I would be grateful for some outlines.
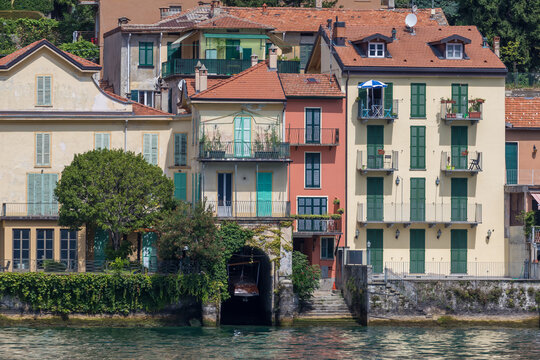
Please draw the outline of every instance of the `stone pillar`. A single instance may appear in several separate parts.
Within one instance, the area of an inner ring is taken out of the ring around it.
[[[292,325],[296,308],[294,298],[293,286],[291,278],[292,272],[292,227],[285,228],[281,228],[282,239],[281,244],[281,254],[280,265],[278,274],[279,282],[279,291],[276,318],[277,325],[288,326]]]
[[[207,303],[202,305],[202,314],[203,326],[208,327],[215,327],[219,326],[220,322],[220,304],[211,303]]]

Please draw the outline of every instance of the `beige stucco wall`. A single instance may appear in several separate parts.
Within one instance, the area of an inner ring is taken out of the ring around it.
[[[426,218],[431,204],[449,204],[441,207],[450,210],[451,190],[451,177],[441,172],[441,151],[450,152],[451,136],[451,126],[440,119],[440,98],[451,98],[451,83],[468,83],[468,98],[485,98],[483,119],[473,126],[469,121],[451,124],[468,126],[468,152],[481,151],[483,156],[483,169],[478,175],[452,175],[456,177],[466,177],[468,181],[468,204],[482,204],[482,223],[475,227],[467,225],[453,225],[447,228],[441,224],[430,228],[426,225],[414,225],[410,227],[426,229],[426,262],[450,263],[450,229],[468,229],[468,262],[496,262],[502,265],[505,260],[504,213],[504,78],[439,77],[367,76],[361,78],[353,77],[349,80],[348,99],[349,114],[348,123],[348,218],[347,237],[349,246],[353,249],[366,249],[366,227],[361,227],[357,224],[358,203],[363,204],[364,214],[366,210],[366,176],[356,170],[356,150],[366,151],[366,125],[384,125],[384,151],[394,150],[399,152],[399,170],[392,174],[380,173],[368,175],[384,177],[384,197],[385,215],[399,209],[399,205],[403,203],[407,213],[410,202],[410,177],[424,177],[426,186]],[[399,100],[398,119],[388,125],[385,120],[375,120],[364,124],[357,120],[357,84],[372,79],[393,83],[394,98]],[[400,224],[390,227],[370,224],[367,228],[384,229],[384,262],[409,262],[409,229]],[[410,129],[412,125],[426,126],[426,170],[410,170]],[[410,119],[410,83],[426,83],[426,119]],[[442,232],[440,239],[435,238],[439,228]],[[492,231],[491,239],[487,239],[487,229]],[[400,236],[396,240],[396,229],[400,229]],[[355,239],[355,230],[359,229],[359,237]],[[438,176],[441,185],[434,184]],[[400,184],[396,186],[396,179],[399,175]]]

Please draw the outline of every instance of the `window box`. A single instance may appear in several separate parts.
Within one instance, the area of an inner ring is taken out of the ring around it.
[[[378,155],[384,155],[385,154],[385,150],[383,149],[378,149]]]

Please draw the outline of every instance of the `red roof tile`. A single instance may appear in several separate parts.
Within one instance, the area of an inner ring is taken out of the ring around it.
[[[204,91],[192,96],[191,99],[196,100],[248,100],[253,101],[257,100],[262,101],[275,100],[282,101],[286,99],[276,70],[270,70],[267,65],[267,62],[262,62],[254,66],[211,87]]]
[[[103,90],[107,95],[121,101],[131,103],[133,108],[134,115],[139,116],[172,116],[174,115],[169,113],[147,106],[120,96],[112,92]]]
[[[505,106],[505,120],[516,128],[522,127],[529,128],[540,128],[540,97],[526,98],[528,97],[506,97]]]
[[[185,79],[186,83],[187,91],[187,96],[191,96],[196,94],[195,85],[195,79],[193,78],[187,78],[189,79]],[[226,80],[227,79],[222,79],[208,78],[207,81],[207,88],[210,88]]]
[[[335,97],[342,98],[345,96],[340,87],[336,79],[333,75],[323,74],[279,74],[286,97]]]
[[[444,26],[440,27],[428,26],[415,26],[416,35],[412,35],[403,27],[396,27],[397,33],[397,39],[387,45],[391,57],[379,58],[362,57],[351,43],[378,33],[391,38],[392,26],[350,26],[346,25],[345,32],[347,40],[344,46],[334,46],[336,52],[345,66],[356,67],[393,67],[397,69],[402,68],[488,68],[504,70],[505,66],[499,58],[487,47],[482,47],[482,37],[476,26]],[[440,59],[427,43],[441,40],[452,35],[459,35],[471,40],[470,44],[465,45],[464,51],[470,59],[454,60]],[[329,30],[324,30],[328,37],[330,36]]]
[[[274,28],[268,25],[257,23],[253,21],[244,19],[228,14],[220,14],[220,15],[199,23],[194,28],[205,29],[262,29],[269,30]]]

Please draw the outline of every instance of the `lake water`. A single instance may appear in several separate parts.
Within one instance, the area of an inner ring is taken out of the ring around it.
[[[324,359],[347,358],[405,358],[454,359],[458,358],[485,359],[540,359],[540,329],[478,328],[372,327],[299,327],[295,328],[239,327],[228,326],[216,329],[200,328],[0,328],[0,359],[153,359],[164,360],[174,358],[271,358],[286,359],[307,358]]]

